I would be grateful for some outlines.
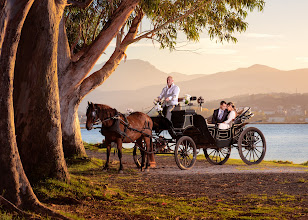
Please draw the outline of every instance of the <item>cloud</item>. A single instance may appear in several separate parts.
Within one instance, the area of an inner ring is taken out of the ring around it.
[[[271,34],[257,33],[247,33],[243,35],[248,38],[283,38],[283,35],[275,35]]]
[[[202,53],[216,55],[226,55],[235,54],[239,51],[236,50],[228,49],[204,49],[202,52]]]
[[[278,49],[282,47],[274,45],[273,45],[268,45],[264,46],[259,46],[255,48],[258,50],[264,51]]]
[[[297,60],[301,62],[305,62],[306,63],[307,62],[308,64],[308,57],[296,57],[296,61]]]
[[[183,51],[194,52],[199,54],[203,54],[222,55],[228,55],[237,53],[239,51],[232,49],[230,49],[228,44],[223,45],[223,44],[214,42],[208,38],[202,38],[198,41],[200,42],[185,42],[177,44],[176,49],[180,51],[182,50]]]

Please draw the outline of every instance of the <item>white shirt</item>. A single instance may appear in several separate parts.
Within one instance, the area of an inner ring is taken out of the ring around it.
[[[167,102],[166,103],[167,106],[176,105],[178,104],[178,97],[180,92],[180,88],[173,83],[169,89],[168,85],[162,89],[162,91],[159,97],[158,97],[159,99],[166,98],[164,99],[169,98],[169,101]]]
[[[236,115],[236,112],[235,111],[231,111],[228,116],[228,119],[224,122],[223,123],[227,124],[231,124],[233,119],[235,119]]]
[[[222,118],[224,114],[224,109],[223,111],[220,107],[219,110],[218,115],[218,119],[222,119]]]
[[[235,111],[231,111],[228,116],[228,119],[224,122],[219,124],[218,128],[221,129],[227,129],[231,127],[232,126],[233,118],[234,120],[236,116],[236,112]]]

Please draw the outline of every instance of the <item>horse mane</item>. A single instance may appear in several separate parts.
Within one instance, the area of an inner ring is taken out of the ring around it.
[[[99,118],[104,119],[115,116],[115,115],[117,112],[117,110],[113,108],[110,107],[110,106],[103,104],[94,104],[95,106],[99,111],[100,116],[102,116]]]

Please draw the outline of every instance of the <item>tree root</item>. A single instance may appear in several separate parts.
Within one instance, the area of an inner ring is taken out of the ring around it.
[[[49,208],[39,202],[35,202],[32,206],[32,210],[36,213],[40,214],[44,216],[47,216],[52,219],[68,220],[72,220],[72,219],[56,212]]]
[[[32,211],[43,216],[47,216],[52,219],[69,220],[71,220],[71,218],[69,218],[58,213],[45,206],[38,201],[36,202],[35,202],[31,205],[27,204],[26,207],[28,207],[30,211]],[[32,214],[28,213],[20,209],[2,196],[0,196],[0,205],[5,209],[12,212],[16,212],[19,215],[27,218],[28,219],[42,219]]]
[[[37,219],[39,218],[35,218],[32,214],[26,213],[28,212],[23,211],[16,206],[12,203],[6,199],[2,196],[0,196],[0,205],[5,209],[11,212],[15,212],[19,215],[25,217],[33,219]]]

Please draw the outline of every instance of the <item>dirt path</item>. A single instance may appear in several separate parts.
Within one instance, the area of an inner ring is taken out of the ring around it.
[[[227,163],[223,165],[217,165],[217,166],[209,164],[206,160],[198,160],[192,169],[188,170],[180,170],[177,166],[174,159],[173,155],[166,156],[160,155],[156,155],[157,168],[149,170],[151,174],[168,175],[188,175],[211,174],[225,174],[229,173],[242,174],[253,174],[260,173],[264,174],[269,173],[304,173],[308,174],[308,167],[277,166],[270,166],[261,164],[256,166],[255,165],[249,166],[243,163],[238,165],[233,165]],[[136,168],[136,165],[134,164],[133,155],[123,154],[123,163],[126,168]],[[93,151],[87,151],[88,157],[94,157],[105,160],[106,158],[106,154]],[[115,164],[118,160],[118,155],[111,153],[111,159]]]
[[[138,175],[135,175],[129,178],[122,179],[115,176],[110,180],[115,184],[119,185],[126,191],[134,193],[138,193],[143,191],[158,194],[163,194],[178,197],[198,197],[207,196],[212,199],[221,198],[231,198],[244,196],[253,194],[258,195],[276,195],[285,194],[299,197],[302,204],[306,207],[308,206],[308,168],[303,167],[273,166],[260,165],[254,166],[249,166],[244,164],[236,165],[231,165],[227,164],[220,166],[211,165],[204,160],[197,160],[195,166],[190,170],[180,170],[175,163],[173,156],[156,156],[158,169],[151,169],[150,172],[139,172],[136,167],[133,161],[132,155],[123,155],[124,168],[136,169]],[[88,151],[88,156],[103,159],[107,158],[105,153],[101,153]],[[117,155],[111,155],[111,161],[114,161],[114,168],[118,167],[117,162]],[[131,186],[139,182],[146,184],[138,184],[138,190]],[[129,175],[125,171],[123,175]]]

